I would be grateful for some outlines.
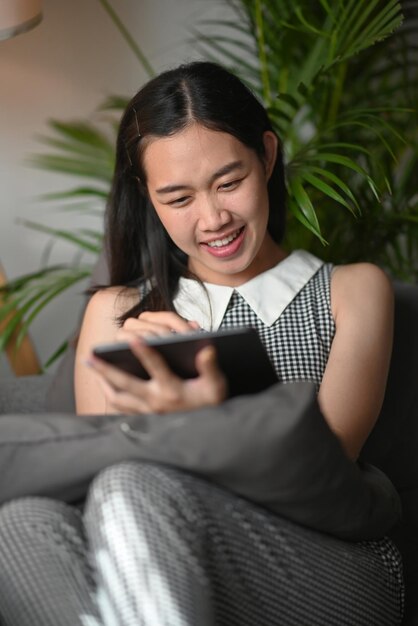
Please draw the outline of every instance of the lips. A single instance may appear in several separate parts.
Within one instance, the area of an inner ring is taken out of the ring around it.
[[[220,248],[228,245],[238,237],[241,233],[244,227],[241,227],[241,228],[226,236],[209,242],[205,242],[205,245],[209,246],[211,248]]]
[[[238,253],[244,240],[245,234],[245,228],[244,226],[234,231],[228,235],[211,241],[202,243],[206,251],[212,256],[220,258],[226,258],[231,257]]]

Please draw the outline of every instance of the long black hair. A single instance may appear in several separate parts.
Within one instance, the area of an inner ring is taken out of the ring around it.
[[[253,151],[263,160],[265,153],[263,139],[264,132],[273,130],[265,108],[248,88],[234,75],[217,64],[206,62],[193,62],[165,72],[149,81],[130,101],[121,120],[117,139],[115,172],[106,215],[106,242],[110,273],[110,284],[132,286],[151,280],[152,288],[147,297],[121,318],[137,315],[143,310],[173,310],[173,301],[180,276],[190,276],[187,266],[187,257],[172,241],[161,224],[147,193],[143,156],[149,139],[171,136],[194,122],[212,130],[229,133]],[[285,187],[282,155],[280,149],[268,184],[269,206],[268,232],[278,244],[283,238],[285,214]]]

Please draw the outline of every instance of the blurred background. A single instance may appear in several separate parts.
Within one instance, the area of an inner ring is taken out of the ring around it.
[[[363,261],[378,263],[394,279],[417,283],[418,272],[418,0],[349,0],[343,2],[288,0],[128,0],[0,0],[0,268],[9,280],[7,291],[0,292],[0,348],[16,354],[13,347],[28,327],[38,358],[35,371],[60,355],[78,323],[87,278],[101,248],[103,210],[113,171],[115,134],[118,120],[128,100],[153,74],[198,58],[219,61],[238,74],[261,97],[282,143],[286,167],[287,197],[287,221],[284,245],[288,250],[302,248],[336,264]],[[9,38],[3,26],[8,13],[31,9],[37,15],[42,5],[43,21],[25,33]],[[0,374],[9,367],[0,355]]]
[[[133,95],[148,77],[98,0],[43,0],[43,21],[31,31],[0,42],[0,262],[8,279],[39,269],[49,238],[22,225],[19,220],[30,220],[65,228],[78,219],[87,227],[89,218],[73,212],[58,211],[54,203],[42,201],[41,195],[72,186],[68,177],[34,168],[29,163],[30,156],[44,150],[37,137],[47,132],[46,121],[50,118],[69,120],[78,118],[100,120],[100,115],[95,112],[99,104],[112,93]],[[115,4],[119,14],[157,72],[199,57],[191,43],[191,31],[201,18],[228,17],[228,3],[203,0],[119,0]],[[45,361],[74,327],[80,311],[82,286],[77,285],[49,305],[32,325],[30,333],[41,361]],[[51,263],[71,261],[74,255],[74,247],[58,239],[49,253]],[[5,357],[1,357],[0,374],[6,367]]]

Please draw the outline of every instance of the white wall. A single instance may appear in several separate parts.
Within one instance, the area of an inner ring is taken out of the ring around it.
[[[29,167],[27,157],[43,149],[35,136],[46,132],[46,120],[50,118],[65,120],[90,117],[99,103],[110,93],[132,95],[146,79],[146,75],[97,0],[44,0],[44,19],[40,26],[28,33],[0,43],[0,261],[10,279],[39,267],[48,238],[17,223],[19,219],[38,220],[55,227],[69,225],[78,219],[81,225],[88,225],[83,217],[58,212],[51,203],[40,202],[37,197],[48,192],[68,188],[73,180]],[[187,0],[111,0],[157,72],[182,62],[198,58],[190,43],[191,28],[205,17],[228,17],[227,1]],[[80,288],[76,288],[44,311],[33,327],[31,335],[41,360],[45,360],[74,326],[80,305]],[[72,259],[74,249],[63,243],[55,245],[52,258],[56,263]]]

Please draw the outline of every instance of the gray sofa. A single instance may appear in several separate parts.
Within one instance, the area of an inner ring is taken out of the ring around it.
[[[402,522],[393,530],[393,535],[403,554],[407,587],[407,607],[404,625],[418,624],[418,518],[418,456],[416,452],[418,441],[418,327],[418,287],[399,283],[395,287],[396,296],[395,337],[392,360],[384,406],[378,423],[365,445],[361,459],[383,470],[392,481],[400,494],[403,511]],[[0,381],[0,414],[21,413],[32,414],[57,411],[70,411],[69,405],[72,401],[72,361],[70,352],[55,376],[28,377],[23,379],[8,378]]]

